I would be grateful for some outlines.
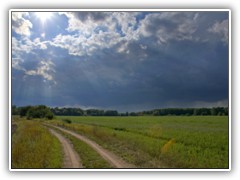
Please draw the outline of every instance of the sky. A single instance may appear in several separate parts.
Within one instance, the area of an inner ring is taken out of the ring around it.
[[[158,108],[181,107],[205,107],[228,106],[228,65],[229,41],[228,37],[229,29],[229,17],[228,12],[203,12],[192,11],[183,12],[93,12],[12,12],[11,30],[12,40],[11,44],[12,48],[11,58],[12,62],[12,104],[19,106],[44,104],[51,107],[77,107],[85,109],[93,108],[117,110],[121,112],[148,110]]]

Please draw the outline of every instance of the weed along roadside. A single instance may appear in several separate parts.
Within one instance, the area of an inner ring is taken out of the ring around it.
[[[56,128],[53,128],[54,130],[69,140],[78,154],[81,159],[81,161],[83,168],[98,168],[96,169],[103,168],[114,168],[114,166],[110,165],[105,159],[92,148],[87,144],[85,142],[81,141],[75,137]]]
[[[120,158],[118,157],[114,154],[110,152],[103,148],[93,141],[83,136],[69,130],[59,127],[47,124],[45,124],[45,125],[59,129],[59,130],[69,134],[86,143],[90,146],[96,151],[108,162],[116,168],[130,168],[135,166],[129,164],[125,162]]]
[[[20,120],[14,123],[14,131],[12,131],[13,135],[12,148],[13,148],[12,155],[12,162],[13,168],[82,168],[78,154],[74,150],[72,146],[68,141],[68,140],[58,133],[52,129],[48,129],[39,122],[35,120],[35,121],[24,120]]]
[[[11,152],[12,168],[62,168],[63,159],[62,152],[62,148],[60,143],[56,137],[52,135],[49,131],[38,122],[31,121],[25,120],[20,120],[17,122],[17,128],[15,132],[12,137],[12,150]]]
[[[64,156],[63,168],[82,168],[82,164],[80,163],[80,159],[78,155],[71,144],[70,143],[65,137],[58,133],[54,130],[49,128],[49,131],[55,136],[56,136],[62,145]]]

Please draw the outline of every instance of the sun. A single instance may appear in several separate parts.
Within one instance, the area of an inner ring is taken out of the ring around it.
[[[35,12],[36,17],[39,18],[42,23],[43,23],[47,20],[52,18],[51,17],[53,16],[53,13],[51,12]]]

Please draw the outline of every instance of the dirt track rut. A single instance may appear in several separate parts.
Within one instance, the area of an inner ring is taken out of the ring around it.
[[[89,139],[82,135],[78,134],[74,132],[60,127],[48,124],[47,124],[48,126],[56,128],[66,133],[70,134],[80,140],[84,142],[90,146],[103,157],[106,161],[112,165],[117,168],[134,168],[134,166],[130,164],[129,164],[124,161],[119,157],[111,152],[105,149],[93,141]]]
[[[82,166],[80,162],[80,159],[78,155],[75,150],[74,150],[72,145],[71,145],[67,139],[60,134],[58,133],[54,130],[50,128],[49,127],[49,131],[55,136],[56,136],[62,145],[64,154],[64,159],[63,168],[82,168]]]

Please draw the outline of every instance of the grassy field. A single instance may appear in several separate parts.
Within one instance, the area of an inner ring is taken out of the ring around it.
[[[61,117],[57,117],[57,119],[49,122],[53,124],[57,124],[73,130],[90,138],[106,148],[116,153],[128,162],[133,164],[141,168],[228,168],[228,116],[162,116],[120,117],[65,117]],[[71,120],[71,124],[61,120],[66,119]]]
[[[14,120],[14,131],[12,135],[12,147],[11,151],[12,155],[12,168],[61,168],[62,164],[62,148],[57,138],[50,134],[48,130],[39,123],[41,122],[31,121],[22,119],[20,120]]]

